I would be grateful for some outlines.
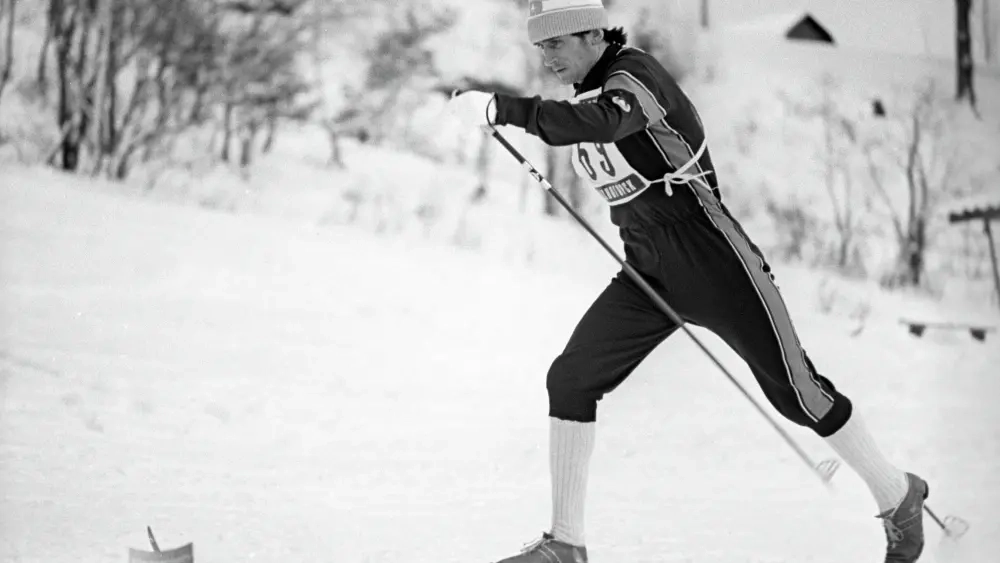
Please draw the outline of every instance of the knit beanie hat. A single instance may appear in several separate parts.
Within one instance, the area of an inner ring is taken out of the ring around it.
[[[604,29],[609,27],[609,18],[601,0],[530,0],[529,5],[528,30],[529,40],[533,44],[559,36],[597,29]]]

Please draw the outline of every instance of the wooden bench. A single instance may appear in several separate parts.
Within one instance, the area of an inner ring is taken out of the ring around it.
[[[985,341],[987,334],[996,331],[996,327],[983,324],[931,321],[920,321],[908,319],[900,319],[900,322],[908,327],[909,333],[917,337],[921,337],[927,329],[958,330],[963,330],[968,331],[971,337],[980,342]]]

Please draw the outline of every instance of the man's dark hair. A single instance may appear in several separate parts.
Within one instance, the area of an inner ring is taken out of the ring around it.
[[[602,30],[604,34],[604,39],[609,43],[621,46],[626,45],[628,38],[628,34],[622,26],[609,29],[606,28]],[[574,33],[573,35],[581,38],[591,31],[586,31],[584,32]]]

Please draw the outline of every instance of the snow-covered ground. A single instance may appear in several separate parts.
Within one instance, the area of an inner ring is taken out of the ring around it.
[[[123,196],[119,189],[32,169],[4,168],[0,187],[0,560],[22,562],[123,561],[128,547],[146,548],[145,525],[151,525],[164,548],[194,541],[197,561],[490,561],[511,553],[546,527],[549,515],[545,371],[584,309],[615,270],[595,244],[580,248],[594,265],[589,273],[572,276],[404,237],[376,237],[354,229],[278,217],[227,214]],[[862,482],[843,467],[831,491],[822,486],[685,336],[669,339],[602,405],[587,517],[592,561],[735,563],[879,561],[884,537]],[[1000,426],[994,402],[1000,394],[1000,334],[980,343],[960,333],[910,337],[896,319],[904,313],[949,314],[916,299],[843,283],[833,294],[865,299],[872,311],[859,335],[849,315],[821,313],[822,277],[801,269],[778,267],[778,278],[808,349],[821,370],[852,397],[893,459],[931,481],[931,507],[969,519],[973,528],[959,544],[946,541],[929,520],[926,562],[984,563],[1000,552]],[[716,338],[697,331],[758,397],[748,371]],[[785,425],[817,461],[831,455],[824,444],[799,428]]]

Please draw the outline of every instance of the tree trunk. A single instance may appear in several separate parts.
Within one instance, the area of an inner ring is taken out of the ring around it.
[[[97,0],[96,34],[98,38],[95,55],[95,79],[92,103],[90,107],[91,141],[93,156],[91,173],[94,177],[100,172],[105,158],[107,146],[106,137],[106,100],[109,88],[108,81],[109,57],[111,30],[110,21],[112,0]]]
[[[831,203],[834,225],[839,236],[839,250],[837,260],[837,266],[843,268],[845,263],[844,227],[840,203],[836,193],[837,175],[838,170],[835,161],[835,151],[832,127],[832,109],[828,91],[824,88],[824,101],[820,110],[823,122],[824,150],[823,160],[824,164],[824,184]]]
[[[976,100],[973,82],[974,68],[972,54],[970,26],[970,14],[973,0],[956,0],[957,15],[956,20],[957,24],[956,37],[957,88],[956,99],[961,100],[968,99],[972,108],[976,109]]]
[[[105,124],[107,128],[105,154],[111,155],[116,152],[119,141],[119,133],[117,125],[117,79],[120,61],[118,56],[119,42],[122,33],[121,18],[121,13],[114,9],[113,0],[108,0],[111,5],[108,23],[108,43],[106,75],[107,99]]]
[[[839,259],[842,267],[850,267],[857,266],[857,263],[852,264],[851,259],[857,255],[852,252],[854,250],[855,232],[855,208],[853,204],[853,179],[850,173],[843,174],[844,186],[843,227],[841,233],[841,255]]]
[[[478,201],[487,197],[490,191],[489,180],[489,175],[492,137],[488,134],[484,133],[480,136],[479,143],[480,143],[476,161],[476,169],[478,184],[473,197],[474,201]]]
[[[130,168],[131,159],[137,149],[138,144],[133,144],[121,154],[112,170],[113,177],[118,180],[124,180],[128,175]]]
[[[916,217],[911,227],[905,247],[905,283],[914,287],[918,287],[923,281],[922,275],[924,271],[924,258],[926,247],[927,222],[924,217]]]
[[[256,119],[251,119],[249,124],[244,128],[241,140],[241,147],[240,160],[239,164],[241,168],[247,168],[252,164],[253,156],[253,146],[259,130],[259,125]]]
[[[568,204],[581,213],[586,202],[585,189],[583,182],[579,175],[575,173],[572,162],[573,155],[572,148],[568,147],[561,147],[557,149],[558,153],[557,157],[561,180],[566,190]]]
[[[919,263],[916,257],[919,253],[917,236],[919,219],[918,210],[920,196],[917,175],[917,163],[922,142],[922,130],[919,116],[915,114],[912,118],[912,134],[911,143],[908,149],[905,172],[907,182],[908,198],[908,203],[906,225],[906,237],[902,242],[901,253],[903,272],[902,283],[916,285],[915,280],[919,280],[919,274],[915,273]]]
[[[276,132],[278,119],[278,112],[277,108],[272,106],[268,110],[266,118],[266,136],[261,150],[262,154],[268,154],[272,150],[276,136]]]
[[[0,72],[0,99],[11,75],[13,66],[13,40],[15,28],[16,10],[16,0],[6,0],[7,9],[0,12],[7,14],[7,25],[3,40],[4,58]]]
[[[47,102],[48,90],[47,66],[49,49],[54,32],[54,19],[56,17],[57,0],[49,0],[49,6],[46,15],[46,28],[42,46],[39,55],[36,73],[36,81],[43,100]]]
[[[583,180],[573,170],[571,162],[564,160],[564,164],[567,178],[568,196],[569,201],[575,210],[583,212],[583,207],[586,203]]]
[[[559,167],[558,148],[551,146],[546,146],[546,164],[547,172],[546,176],[550,183],[554,186],[558,185],[561,177]],[[551,195],[546,193],[544,200],[544,213],[549,216],[557,216],[559,211],[559,206],[557,201]]]
[[[60,130],[65,132],[60,142],[61,166],[64,170],[75,171],[77,167],[79,154],[79,144],[76,138],[79,125],[75,122],[74,113],[71,108],[70,91],[71,70],[69,57],[70,53],[70,38],[65,35],[61,35],[56,46],[56,60],[59,89],[58,93],[57,120]],[[72,27],[56,31],[57,34],[62,33],[67,34],[72,32]],[[61,18],[62,14],[56,16]]]
[[[901,243],[901,255],[903,271],[902,283],[916,287],[923,282],[924,262],[927,245],[927,227],[930,214],[930,190],[921,148],[924,144],[925,126],[918,109],[911,118],[912,134],[906,160],[905,171],[908,193],[908,207],[905,238]]]
[[[91,17],[87,12],[88,6],[86,0],[77,0],[77,5],[74,11],[74,15],[77,43],[77,56],[72,76],[67,70],[67,77],[71,76],[69,84],[72,85],[73,99],[72,113],[75,126],[67,140],[74,145],[74,171],[79,169],[80,164],[81,150],[86,140],[90,124],[90,108],[94,102],[92,89],[87,76],[91,26]]]
[[[253,137],[250,133],[245,133],[241,141],[241,148],[239,166],[242,168],[248,168],[252,162],[252,151]]]
[[[838,234],[838,240],[836,258],[836,265],[842,270],[847,270],[850,265],[854,240],[854,221],[851,192],[851,179],[849,174],[845,172],[842,176],[843,187],[843,202],[838,199],[835,193],[831,188],[831,197],[833,201],[835,226]]]
[[[344,166],[339,134],[334,127],[327,127],[326,129],[328,138],[330,145],[330,157],[328,163],[342,169]]]
[[[991,0],[981,0],[982,11],[981,16],[981,21],[982,29],[981,40],[983,45],[984,59],[989,64],[994,63],[994,50],[995,30],[990,9]]]
[[[230,162],[230,148],[232,136],[232,124],[233,104],[227,101],[224,108],[223,133],[223,138],[220,158],[224,162]]]
[[[991,225],[990,223],[991,219],[987,218],[984,221],[984,233],[987,239],[988,245],[988,249],[996,294],[998,300],[998,304],[1000,304],[1000,266],[998,266],[998,260]]]

